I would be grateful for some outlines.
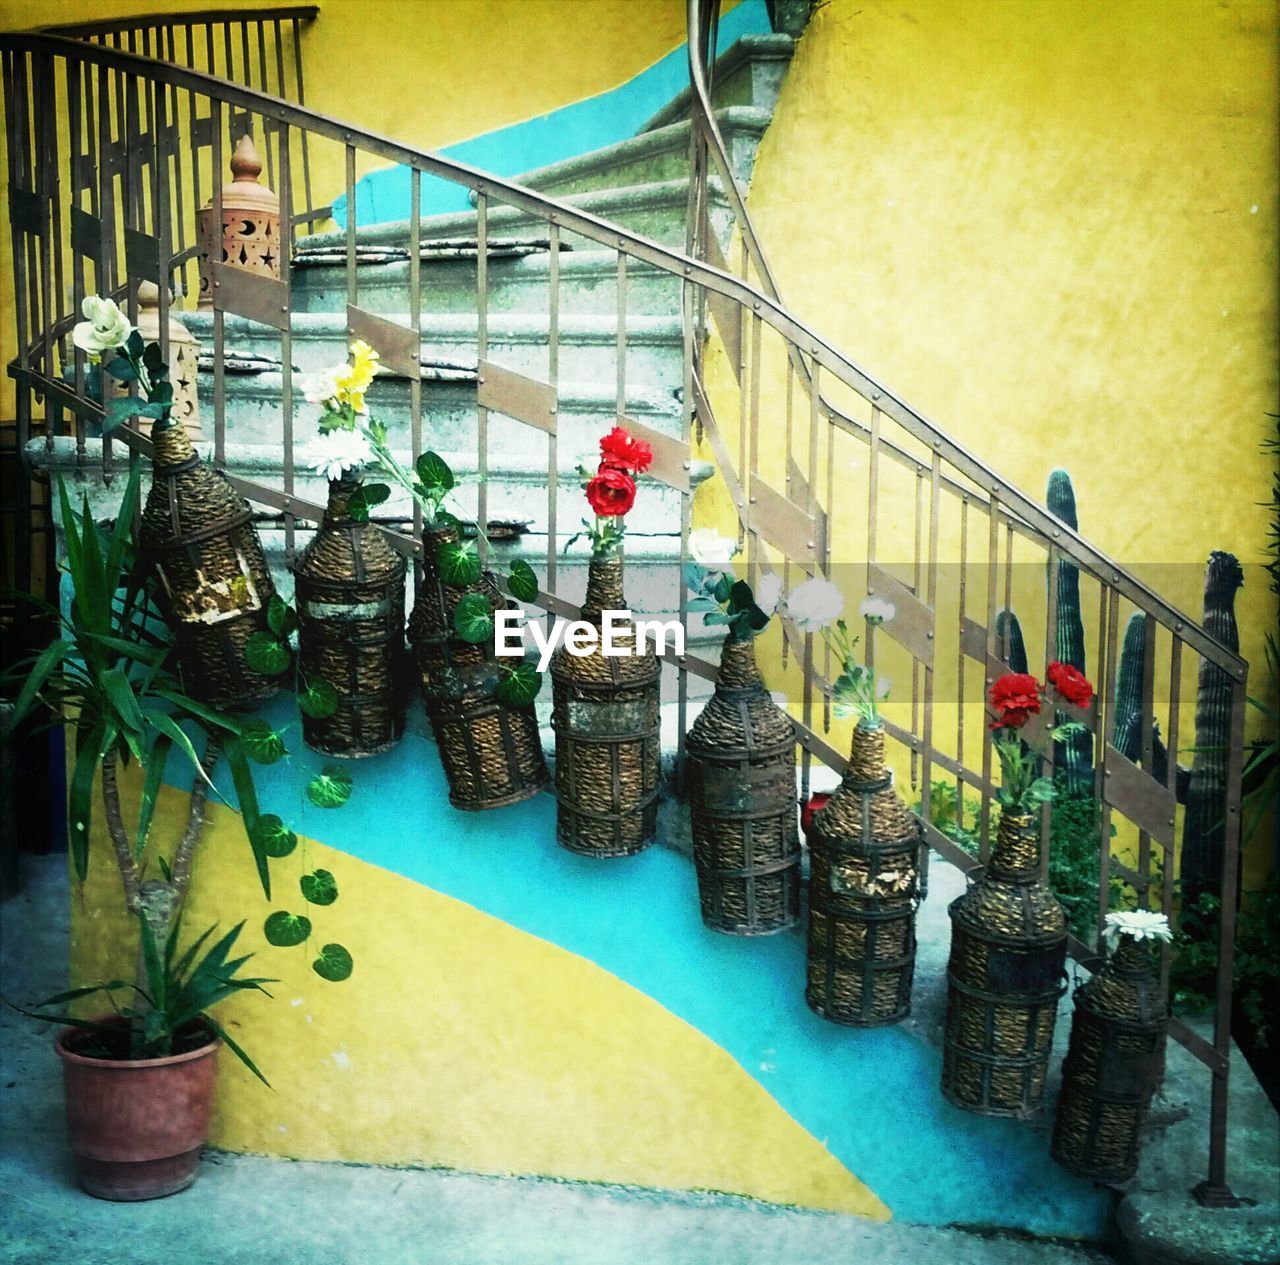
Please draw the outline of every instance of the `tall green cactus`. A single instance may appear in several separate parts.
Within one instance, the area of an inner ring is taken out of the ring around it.
[[[1012,610],[1004,609],[998,613],[996,623],[997,646],[1006,650],[1006,658],[1010,671],[1017,673],[1025,673],[1029,670],[1024,638],[1017,616]]]
[[[1146,614],[1137,611],[1129,619],[1122,644],[1115,696],[1115,720],[1114,743],[1116,749],[1134,763],[1143,764],[1142,753],[1143,730],[1142,687],[1145,666]],[[1153,723],[1152,756],[1148,770],[1156,781],[1163,785],[1167,783],[1169,753],[1161,737],[1158,721]],[[1191,770],[1179,765],[1176,777],[1176,795],[1178,802],[1186,804]]]
[[[1224,670],[1203,657],[1200,662],[1196,714],[1196,741],[1187,794],[1180,867],[1184,898],[1192,900],[1205,891],[1220,888],[1224,838],[1226,777],[1232,704],[1232,681]],[[1236,556],[1216,550],[1210,554],[1205,577],[1203,626],[1223,647],[1238,653],[1239,636],[1234,607],[1235,595],[1244,582],[1243,570]]]
[[[1055,632],[1055,653],[1058,660],[1073,666],[1082,672],[1087,669],[1080,595],[1078,567],[1064,558],[1059,561],[1057,576],[1057,620]],[[1071,793],[1087,790],[1092,784],[1092,736],[1086,729],[1055,745],[1055,768],[1064,772]],[[1067,470],[1059,468],[1050,473],[1045,504],[1052,515],[1074,531],[1078,526],[1075,493]],[[1056,724],[1067,718],[1059,716]]]

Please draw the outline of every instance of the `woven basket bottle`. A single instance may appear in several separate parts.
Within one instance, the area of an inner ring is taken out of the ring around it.
[[[1050,1152],[1060,1164],[1079,1175],[1098,1181],[1117,1183],[1134,1176],[1139,1160],[1142,1124],[1159,1081],[1168,1010],[1147,945],[1124,935],[1099,971],[1077,989],[1069,1046],[1063,1067],[1063,1079]]]
[[[800,866],[794,724],[769,695],[757,665],[753,638],[730,638],[723,645],[715,692],[690,729],[686,743],[694,852],[703,922],[712,929],[739,935],[767,935],[792,925],[799,913]]]
[[[462,599],[472,593],[485,593],[492,613],[506,605],[491,574],[468,586],[449,585],[442,580],[436,558],[441,545],[457,543],[460,537],[456,524],[423,528],[424,557],[422,585],[409,622],[408,637],[421,684],[428,715],[450,789],[450,802],[457,808],[477,811],[505,806],[534,796],[549,780],[533,705],[511,706],[500,701],[496,691],[502,675],[491,643],[467,643],[453,632],[454,613]]]
[[[1041,1106],[1059,999],[1063,992],[1067,932],[1063,910],[1041,876],[1038,822],[1031,815],[1004,810],[985,874],[951,904],[952,937],[948,973],[948,996],[942,1083],[943,1094],[954,1104],[984,1115],[1022,1117],[1034,1114]]]
[[[245,660],[244,647],[254,632],[266,629],[266,607],[276,592],[247,503],[221,473],[202,462],[183,426],[175,425],[157,432],[153,429],[153,480],[142,514],[139,545],[158,578],[157,600],[175,633],[177,656],[185,686],[192,696],[222,708],[243,708],[276,694],[280,679],[253,671]]]
[[[849,1026],[868,1027],[897,1023],[910,1013],[916,947],[915,922],[921,828],[893,789],[891,772],[885,767],[884,728],[859,725],[854,730],[850,759],[840,787],[815,816],[810,833],[809,925],[806,999],[812,1010],[826,1018]]]
[[[374,755],[395,745],[404,732],[403,694],[397,682],[403,650],[406,564],[378,528],[367,521],[355,521],[348,512],[348,502],[361,481],[351,473],[330,483],[327,507],[319,529],[294,566],[299,627],[299,661],[303,682],[327,681],[337,691],[337,709],[330,717],[302,717],[303,741],[320,752],[352,758]]]
[[[557,838],[568,850],[595,857],[627,856],[645,849],[655,833],[660,771],[659,699],[660,665],[651,647],[640,654],[604,656],[598,643],[591,654],[572,656],[563,645],[555,651],[550,667],[553,685],[552,723],[556,736]],[[591,558],[582,619],[600,627],[603,610],[627,610],[623,591],[623,561],[619,552]],[[614,637],[617,647],[635,649],[634,626],[629,624]]]

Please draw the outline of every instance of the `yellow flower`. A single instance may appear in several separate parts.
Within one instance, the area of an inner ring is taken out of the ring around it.
[[[350,404],[357,413],[365,411],[364,395],[375,377],[379,354],[363,340],[357,340],[351,344],[351,359],[346,367],[336,375],[335,382],[339,403]]]

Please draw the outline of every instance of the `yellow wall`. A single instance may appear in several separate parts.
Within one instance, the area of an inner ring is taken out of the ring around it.
[[[1268,688],[1260,649],[1277,611],[1262,571],[1272,459],[1258,450],[1277,408],[1277,10],[1271,0],[969,0],[833,0],[817,7],[798,49],[755,167],[749,206],[789,308],[1037,501],[1056,465],[1071,470],[1084,535],[1198,618],[1204,561],[1213,547],[1235,552],[1249,573],[1237,606],[1255,693]],[[865,448],[848,440],[837,455],[836,561],[865,558]],[[763,406],[762,469],[779,489],[783,400],[775,389]],[[1022,577],[1032,661],[1043,644],[1043,571]],[[897,486],[898,553],[882,539],[882,558],[908,560],[914,499],[909,479]],[[722,365],[712,364],[721,386],[717,409],[732,434],[738,401]],[[943,525],[942,560],[956,559],[955,519]],[[1085,606],[1086,643],[1097,653],[1096,615]],[[712,488],[703,512],[725,515]],[[1182,746],[1191,744],[1191,710],[1185,712]]]

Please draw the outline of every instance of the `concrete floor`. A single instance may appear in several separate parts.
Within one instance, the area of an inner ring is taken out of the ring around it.
[[[270,1262],[274,1265],[391,1265],[429,1261],[433,1265],[650,1263],[657,1265],[878,1262],[961,1265],[1086,1265],[1111,1259],[1101,1248],[892,1223],[773,1207],[738,1198],[668,1193],[530,1179],[498,1179],[458,1173],[301,1163],[209,1151],[196,1186],[176,1197],[148,1204],[114,1205],[79,1193],[66,1148],[59,1077],[48,1031],[6,1010],[0,1015],[0,1261],[38,1265],[150,1265]],[[21,1000],[51,993],[65,982],[67,903],[64,857],[25,858],[23,892],[0,906],[0,975],[5,996]],[[1160,1107],[1170,1118],[1156,1129],[1140,1181],[1152,1198],[1174,1196],[1170,1206],[1185,1231],[1192,1205],[1177,1193],[1198,1177],[1202,1131],[1174,1127],[1201,1114],[1172,1080]],[[1249,1218],[1269,1220],[1275,1177],[1275,1115],[1241,1093],[1237,1178],[1265,1202]]]

